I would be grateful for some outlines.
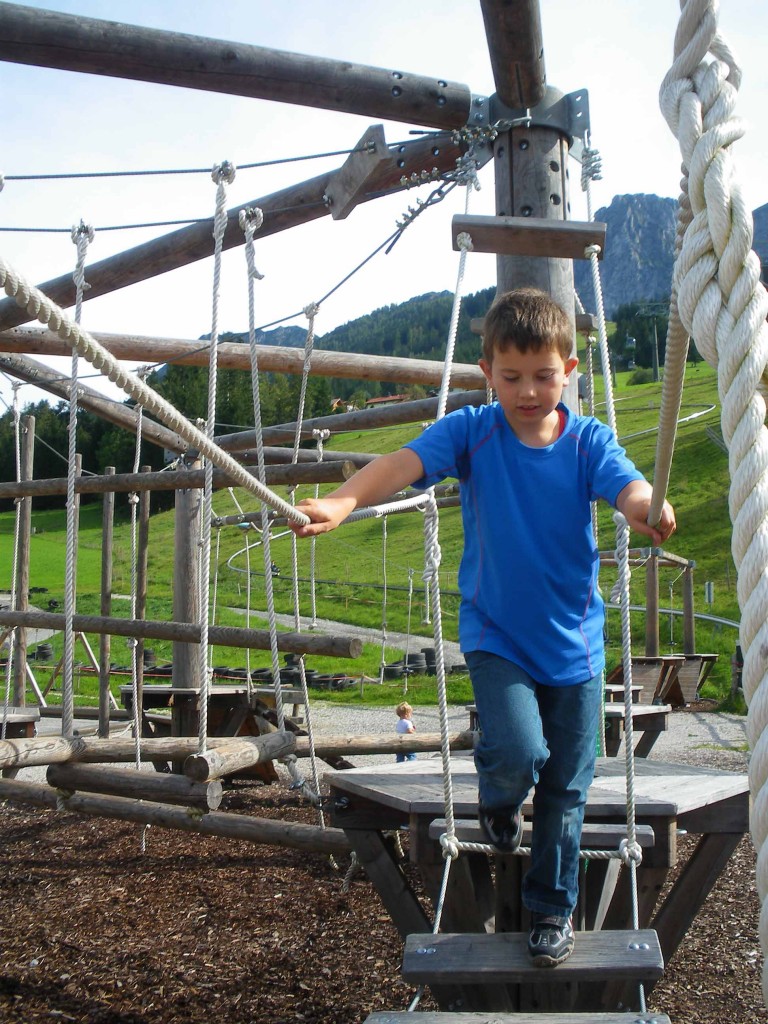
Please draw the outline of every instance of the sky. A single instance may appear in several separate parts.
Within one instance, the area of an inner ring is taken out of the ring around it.
[[[0,174],[9,175],[206,167],[227,159],[236,165],[351,148],[375,119],[197,91],[6,63],[0,69],[2,94]],[[192,0],[51,0],[24,5],[412,72],[467,84],[474,95],[494,91],[480,4],[471,0],[388,0],[383,4],[353,0],[229,0],[224,5]],[[679,8],[678,0],[612,0],[593,6],[568,0],[540,0],[547,81],[565,93],[588,89],[592,143],[602,153],[603,179],[593,184],[593,209],[609,204],[615,194],[678,195],[680,151],[658,109],[658,88],[671,62]],[[172,229],[100,231],[104,226],[212,216],[216,191],[208,173],[195,175],[44,182],[6,182],[0,197],[0,227],[69,228],[83,220],[97,229],[88,258],[93,263]],[[256,263],[265,278],[256,285],[256,323],[265,324],[295,312],[324,295],[395,230],[396,222],[422,192],[411,191],[360,205],[345,221],[326,218],[256,242]],[[389,256],[380,254],[321,306],[315,326],[318,335],[381,306],[427,292],[455,289],[459,255],[451,247],[450,219],[465,206],[462,189],[415,221]],[[212,260],[203,261],[84,304],[83,325],[91,331],[194,340],[211,330]],[[741,63],[743,75],[737,112],[747,122],[747,135],[734,146],[738,177],[750,210],[768,202],[766,122],[768,118],[768,64],[764,55],[768,11],[763,0],[722,0],[719,29]],[[68,234],[27,234],[0,230],[1,255],[35,284],[72,271],[76,252]],[[239,172],[228,194],[229,209],[341,165],[342,156]],[[221,331],[248,329],[244,252],[239,248],[224,254],[219,323]],[[468,258],[464,288],[471,292],[494,283],[495,256],[477,253]],[[493,183],[490,165],[480,175],[482,189],[472,200],[471,213],[493,214]],[[578,163],[570,161],[572,219],[587,218]],[[388,142],[406,139],[412,125],[384,123]],[[108,381],[86,381],[114,398],[124,398]],[[39,400],[41,394],[27,385],[20,390],[20,402]],[[10,402],[11,385],[0,375],[0,402]],[[44,360],[68,373],[69,360]]]

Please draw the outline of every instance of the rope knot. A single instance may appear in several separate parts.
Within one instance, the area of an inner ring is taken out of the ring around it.
[[[447,834],[440,835],[440,843],[442,850],[442,855],[445,860],[455,860],[459,855],[460,851],[458,842],[455,836],[450,836]]]
[[[310,320],[318,314],[319,310],[319,303],[315,302],[310,302],[303,310],[305,316]]]
[[[239,211],[238,219],[240,227],[244,232],[248,226],[254,231],[258,230],[262,227],[264,219],[263,211],[258,207],[246,207]]]
[[[94,241],[95,233],[93,226],[85,223],[81,218],[79,225],[73,225],[71,232],[71,239],[73,243],[77,244],[81,239],[85,239],[89,243]]]
[[[586,246],[584,250],[584,256],[589,259],[593,256],[599,256],[602,250],[600,245],[595,244],[591,244],[593,245]]]
[[[471,235],[467,232],[460,232],[457,236],[457,244],[462,251],[473,251],[473,245]]]
[[[630,842],[629,838],[623,838],[619,845],[619,855],[625,866],[630,867],[632,863],[639,866],[642,862],[643,858],[642,849],[639,844],[635,841]]]
[[[2,191],[4,187],[5,181],[4,177],[1,173],[0,176],[0,191]]]
[[[211,177],[213,182],[218,185],[222,183],[231,184],[234,182],[236,174],[236,166],[231,162],[225,159],[221,164],[217,164],[212,168]]]

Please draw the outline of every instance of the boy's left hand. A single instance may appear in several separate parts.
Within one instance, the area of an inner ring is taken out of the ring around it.
[[[651,500],[651,489],[649,483],[637,481],[625,488],[619,496],[617,507],[622,513],[631,529],[652,538],[655,545],[659,546],[670,537],[676,528],[676,522],[674,509],[670,503],[665,501],[663,505],[659,522],[652,527],[647,521]]]

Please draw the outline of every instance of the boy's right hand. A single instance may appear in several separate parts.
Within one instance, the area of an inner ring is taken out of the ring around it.
[[[354,510],[357,504],[354,498],[334,497],[327,497],[319,499],[308,498],[296,503],[296,509],[304,513],[312,520],[310,524],[303,526],[293,523],[288,524],[297,537],[302,538],[315,536],[336,529],[345,518]]]

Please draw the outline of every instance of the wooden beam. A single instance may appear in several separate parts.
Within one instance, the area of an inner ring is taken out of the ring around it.
[[[0,769],[15,769],[65,763],[99,764],[132,762],[136,757],[135,741],[130,737],[65,737],[48,735],[29,738],[0,741]],[[393,753],[405,749],[423,752],[435,752],[441,749],[440,733],[424,734],[408,737],[408,748],[402,745],[405,741],[394,735],[378,736],[319,736],[315,738],[314,751],[322,759],[351,755]],[[197,754],[200,745],[197,736],[141,738],[141,758],[146,762],[174,760],[183,761]],[[450,750],[468,750],[473,748],[475,734],[469,730],[449,735]],[[234,740],[229,737],[208,737],[207,749],[225,753]],[[310,757],[309,736],[294,736],[296,757]],[[281,735],[277,731],[268,735]]]
[[[459,128],[467,122],[471,95],[467,86],[430,77],[272,49],[242,43],[143,27],[3,3],[0,7],[0,59],[13,62],[275,101],[440,128]]]
[[[349,852],[349,844],[342,829],[279,821],[217,811],[198,816],[193,815],[185,808],[115,797],[76,794],[63,800],[65,809],[70,812],[100,817],[107,817],[178,830],[291,848],[325,854],[342,855]],[[59,794],[48,786],[13,780],[0,780],[0,798],[55,810],[59,808]]]
[[[434,360],[379,356],[359,353],[327,351],[315,347],[312,357],[311,376],[380,381],[440,387],[444,363]],[[209,359],[208,348],[197,341],[155,338],[99,332],[89,332],[116,358],[122,360],[157,362],[165,361],[188,366],[208,366]],[[71,356],[71,346],[51,331],[37,328],[18,328],[14,330],[0,332],[0,352],[37,354],[47,356]],[[303,350],[275,346],[259,345],[258,356],[260,370],[302,375],[304,362]],[[222,342],[218,347],[218,369],[237,369],[250,372],[251,368],[248,345]],[[484,377],[475,363],[454,363],[452,367],[452,383],[456,388],[483,388]]]
[[[195,781],[185,776],[145,771],[139,771],[135,768],[115,768],[98,765],[65,764],[48,766],[46,778],[50,786],[72,793],[76,791],[151,801],[197,808],[205,813],[220,806],[223,795],[223,785],[218,781]]]
[[[187,758],[184,763],[184,773],[187,779],[199,784],[226,776],[259,763],[282,757],[295,752],[295,737],[293,733],[278,730],[259,736],[249,736],[235,737],[224,747],[208,750],[204,753],[196,753]]]
[[[86,272],[89,289],[83,297],[88,300],[206,258],[213,255],[212,221],[203,221],[172,232],[88,266]],[[324,200],[327,184],[335,172],[331,171],[275,193],[240,204],[228,211],[228,222],[222,244],[225,250],[244,244],[244,236],[239,224],[239,212],[245,206],[259,206],[265,218],[258,235],[260,239],[327,215],[330,211]],[[436,140],[426,137],[394,146],[395,160],[393,169],[386,167],[370,181],[371,191],[364,197],[366,201],[384,194],[404,190],[401,178],[435,168],[440,172],[453,170],[462,149],[448,139]],[[57,304],[65,308],[75,304],[75,286],[70,272],[40,285],[40,289]],[[33,318],[12,299],[0,300],[0,331],[29,322]],[[34,16],[51,13],[24,8]],[[0,15],[5,7],[14,5],[0,5]]]
[[[199,489],[204,487],[204,470],[177,470],[170,472],[150,472],[138,474],[133,473],[97,476],[79,476],[75,482],[75,493],[142,493],[180,489]],[[354,474],[357,468],[352,462],[331,460],[315,461],[300,464],[276,465],[267,466],[265,474],[267,486],[314,483],[342,482]],[[50,478],[41,480],[12,481],[0,484],[0,498],[36,497],[66,494],[67,478]],[[222,488],[231,485],[231,477],[217,469],[214,473],[214,488]]]
[[[358,142],[354,152],[350,154],[344,164],[329,180],[326,192],[332,218],[336,220],[345,219],[352,211],[370,187],[369,182],[373,175],[378,172],[383,163],[394,164],[394,157],[386,145],[383,126],[375,125],[369,128]]]
[[[578,222],[529,217],[457,215],[452,219],[452,237],[454,250],[459,250],[457,235],[465,232],[471,236],[473,250],[500,254],[563,259],[586,259],[584,250],[589,245],[600,245],[599,259],[603,256],[605,246],[606,224],[599,222]]]
[[[68,402],[69,398],[69,377],[31,358],[15,354],[0,355],[0,368],[18,379],[26,381]],[[78,383],[78,405],[103,419],[135,434],[136,428],[136,413],[125,404],[109,399],[83,384]],[[175,432],[142,415],[142,437],[145,441],[178,453],[185,451],[188,446]],[[57,338],[57,346],[63,355],[65,349],[71,350],[68,345],[51,332],[43,332]],[[47,346],[46,355],[54,355]]]
[[[311,439],[313,429],[327,429],[333,432],[372,429],[398,424],[428,421],[434,419],[437,412],[438,398],[420,400],[308,419],[303,422],[301,438]],[[226,451],[233,452],[248,448],[257,443],[256,431],[244,431],[233,434],[221,435],[215,438],[217,444]],[[473,390],[464,392],[455,392],[448,395],[446,412],[469,405],[478,406],[487,402],[486,390]],[[264,441],[272,444],[293,442],[295,431],[295,423],[287,423],[264,428],[262,435]]]
[[[347,463],[356,468],[360,468],[376,458],[377,454],[335,450],[328,448],[324,454],[324,461],[336,463],[340,462]],[[293,460],[293,452],[291,448],[283,447],[265,446],[263,450],[265,465],[270,466],[291,464]],[[299,449],[297,453],[297,460],[298,464],[314,463],[318,462],[316,450],[308,449]],[[238,460],[242,465],[255,465],[258,461],[257,451],[244,450],[239,453]]]
[[[200,644],[200,626],[194,623],[150,620],[134,620],[112,617],[74,615],[72,628],[77,632],[100,634],[106,632],[114,635],[159,640],[172,640]],[[362,641],[355,637],[325,636],[313,633],[278,632],[277,637],[279,650],[286,653],[326,655],[333,657],[358,658],[362,650]],[[270,631],[210,625],[208,631],[209,643],[213,645],[270,650]],[[0,611],[0,627],[17,625],[60,631],[64,630],[64,615],[59,613]]]
[[[544,96],[546,78],[540,13],[538,0],[481,0],[481,5],[494,80],[499,98],[509,108],[528,108],[536,106]]]

